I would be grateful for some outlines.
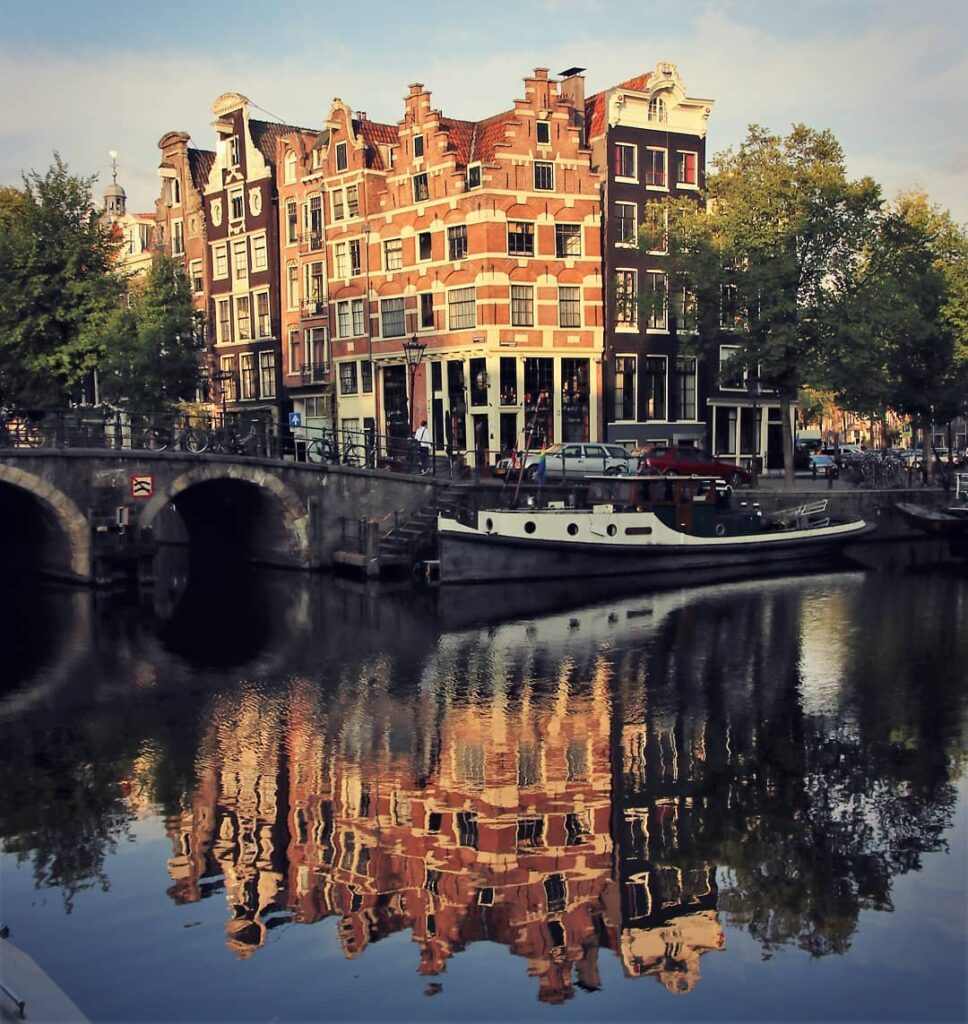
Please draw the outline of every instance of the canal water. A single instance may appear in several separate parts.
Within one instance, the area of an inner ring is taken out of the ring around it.
[[[966,1014],[968,576],[828,574],[629,594],[548,588],[392,589],[280,574],[235,578],[212,572],[208,588],[176,578],[141,600],[8,585],[3,602],[3,684],[0,693],[0,922],[92,1020],[963,1021]]]

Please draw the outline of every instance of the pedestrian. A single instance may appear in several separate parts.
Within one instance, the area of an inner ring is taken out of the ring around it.
[[[425,475],[430,471],[429,460],[432,446],[426,420],[423,420],[415,434],[414,439],[417,447],[420,471],[421,475]]]
[[[537,465],[536,474],[536,479],[539,487],[543,487],[546,480],[547,466],[546,451],[543,445],[541,451]]]

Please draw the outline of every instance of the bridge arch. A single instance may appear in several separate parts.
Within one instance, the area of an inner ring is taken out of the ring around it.
[[[61,576],[87,582],[91,581],[91,536],[88,521],[78,506],[63,492],[40,477],[15,465],[0,463],[0,484],[31,495],[41,510],[51,542],[40,561],[41,569],[47,574]]]
[[[309,568],[313,563],[309,512],[305,501],[291,488],[270,471],[257,465],[210,463],[196,466],[174,477],[167,485],[163,485],[142,508],[138,522],[142,530],[153,528],[161,512],[171,503],[177,508],[180,497],[185,498],[188,492],[206,485],[223,485],[253,488],[261,495],[269,498],[276,517],[275,522],[285,532],[285,549],[276,548],[267,561],[294,567]]]

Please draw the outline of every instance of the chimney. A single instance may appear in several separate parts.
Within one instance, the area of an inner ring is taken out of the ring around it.
[[[578,126],[581,130],[581,145],[585,146],[587,142],[585,128],[585,85],[583,73],[586,69],[578,67],[572,67],[560,72],[559,95],[570,105],[572,112],[572,124]]]

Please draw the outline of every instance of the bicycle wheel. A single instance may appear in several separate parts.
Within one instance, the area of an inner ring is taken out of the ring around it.
[[[182,432],[181,439],[182,445],[185,450],[194,453],[201,453],[207,450],[208,446],[208,438],[206,433],[202,430],[195,428],[187,428]]]
[[[40,426],[32,421],[26,419],[22,426],[22,437],[27,446],[33,448],[40,448],[44,446],[47,440],[46,435]]]
[[[153,451],[162,451],[166,449],[168,445],[168,437],[167,432],[159,428],[152,427],[147,429],[143,437],[143,447],[148,450]]]
[[[352,445],[348,445],[344,447],[343,458],[343,463],[350,466],[361,467],[365,465],[366,459],[366,452],[364,446]]]

